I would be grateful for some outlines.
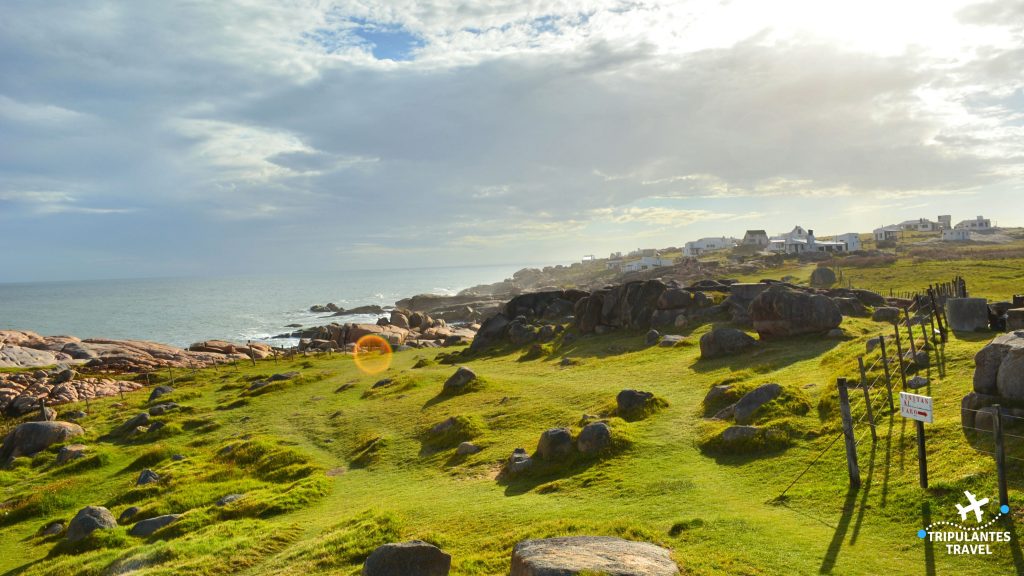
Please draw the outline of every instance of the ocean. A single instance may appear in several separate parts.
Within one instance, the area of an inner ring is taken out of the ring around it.
[[[423,293],[450,295],[470,286],[501,281],[525,265],[458,267],[292,274],[277,276],[248,276],[205,278],[170,278],[21,283],[0,283],[0,329],[30,330],[45,335],[149,340],[184,347],[203,340],[222,339],[244,342],[249,339],[284,345],[295,344],[294,340],[272,339],[276,335],[295,330],[286,326],[295,322],[305,327],[337,322],[376,322],[376,315],[334,317],[308,312],[311,305],[332,302],[344,308],[373,304],[390,306],[400,299]]]

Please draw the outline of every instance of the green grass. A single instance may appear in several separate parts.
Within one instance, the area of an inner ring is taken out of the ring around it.
[[[0,574],[251,574],[356,574],[369,551],[385,542],[418,538],[436,543],[453,556],[453,575],[508,574],[511,549],[521,539],[576,534],[614,535],[668,546],[685,574],[744,574],[1013,573],[1015,557],[1004,543],[986,557],[949,556],[938,543],[930,552],[914,534],[927,520],[954,520],[963,489],[989,497],[996,495],[993,459],[972,449],[959,428],[959,400],[970,388],[974,354],[988,339],[980,335],[953,337],[944,348],[945,367],[930,369],[937,421],[928,427],[930,490],[918,488],[914,426],[880,409],[877,444],[862,424],[857,428],[863,487],[849,492],[842,443],[837,443],[778,501],[781,491],[836,437],[835,378],[853,376],[866,339],[888,329],[867,319],[845,319],[848,340],[801,338],[766,343],[747,355],[706,361],[695,346],[666,348],[644,346],[642,332],[583,337],[570,345],[554,343],[533,359],[523,359],[523,349],[448,360],[471,367],[485,383],[466,395],[442,396],[440,387],[455,368],[423,350],[398,353],[389,372],[373,376],[359,374],[348,356],[336,355],[201,371],[174,398],[188,408],[160,417],[175,433],[163,438],[118,439],[105,434],[144,408],[149,390],[97,402],[82,424],[99,460],[72,470],[52,465],[52,450],[38,460],[19,458],[12,469],[0,470]],[[706,438],[725,425],[704,421],[703,397],[714,384],[733,383],[739,393],[770,381],[784,386],[785,394],[757,415],[755,424],[785,431],[785,442],[748,453],[707,450]],[[584,413],[607,417],[618,445],[601,458],[579,459],[512,479],[501,477],[502,462],[519,446],[532,453],[543,430],[563,425],[578,433]],[[141,518],[179,512],[184,518],[147,539],[131,538],[122,528],[73,548],[37,533],[50,520],[67,520],[87,504],[106,505],[116,516],[129,506],[139,506]],[[618,392],[626,387],[652,392],[666,404],[643,419],[630,422],[609,415]],[[304,377],[258,395],[245,394],[250,382],[272,373],[300,369]],[[974,264],[991,275],[976,283],[995,293],[1015,281],[983,262]],[[1011,506],[1023,507],[1024,467],[1011,467]],[[151,468],[163,478],[157,485],[133,486],[142,468]],[[475,455],[455,456],[455,446],[466,438],[485,448]],[[945,279],[957,272],[944,265],[940,274],[913,278],[916,286]],[[458,425],[435,438],[427,431],[453,416]],[[246,496],[226,506],[215,506],[218,498],[236,493]],[[694,340],[711,327],[703,326],[681,332]],[[854,397],[854,419],[862,418],[864,404]],[[895,278],[910,274],[899,264],[888,272]],[[385,376],[396,383],[370,391]],[[580,362],[562,367],[565,354]]]

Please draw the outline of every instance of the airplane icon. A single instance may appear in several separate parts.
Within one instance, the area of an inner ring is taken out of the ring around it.
[[[968,491],[964,491],[970,503],[967,507],[956,504],[958,510],[962,520],[966,520],[967,514],[972,511],[975,513],[977,522],[982,522],[983,511],[981,507],[985,505],[989,502],[989,498],[984,498],[980,501],[976,500],[976,496]]]

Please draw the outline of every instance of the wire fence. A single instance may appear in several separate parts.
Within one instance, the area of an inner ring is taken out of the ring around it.
[[[930,367],[933,357],[941,372],[943,359],[938,348],[947,340],[947,325],[943,305],[946,297],[966,296],[966,283],[960,276],[950,282],[931,286],[923,292],[890,292],[890,300],[899,299],[898,305],[907,302],[893,322],[893,332],[890,336],[883,333],[867,341],[867,354],[874,356],[867,361],[863,355],[858,358],[858,378],[844,384],[851,392],[848,406],[852,424],[849,428],[854,450],[870,437],[873,443],[877,441],[876,425],[881,418],[892,414],[899,409],[893,401],[893,388],[898,384],[904,390],[930,387],[929,378],[914,379],[916,369]],[[817,453],[776,498],[781,500],[848,432],[844,430],[839,432]]]

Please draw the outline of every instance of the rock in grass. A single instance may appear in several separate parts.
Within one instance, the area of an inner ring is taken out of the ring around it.
[[[299,376],[299,372],[295,371],[290,371],[290,372],[274,374],[268,378],[268,382],[272,382],[289,380]]]
[[[86,454],[89,448],[85,445],[79,444],[72,444],[61,447],[58,452],[56,459],[56,465],[62,465],[76,459],[83,458]]]
[[[470,442],[466,441],[461,443],[460,443],[456,450],[456,454],[462,456],[471,455],[480,452],[482,448]]]
[[[43,537],[49,536],[53,536],[61,534],[64,530],[64,524],[61,522],[52,522],[44,527],[40,533]]]
[[[122,434],[127,433],[140,427],[144,427],[149,425],[151,421],[150,415],[147,413],[139,413],[121,425],[117,430]]]
[[[32,455],[41,451],[54,444],[60,443],[84,434],[84,430],[76,424],[65,422],[28,422],[20,424],[7,434],[0,449],[0,465],[21,455]]]
[[[574,445],[572,435],[569,429],[565,428],[553,428],[543,432],[538,443],[537,450],[537,454],[542,460],[549,461],[561,461],[566,459],[571,456],[574,450]]]
[[[637,390],[627,389],[619,392],[616,398],[617,408],[617,414],[624,419],[629,420],[641,419],[658,407],[658,401],[653,393]]]
[[[66,420],[73,422],[87,417],[87,413],[83,411],[79,410],[75,410],[62,414],[62,417]]]
[[[699,342],[702,359],[716,358],[738,354],[756,345],[756,340],[741,330],[723,327],[715,329],[703,335]]]
[[[758,295],[750,304],[750,314],[754,328],[762,339],[807,334],[824,333],[839,326],[842,320],[842,315],[837,305],[827,296],[820,294],[814,294],[792,289],[783,285],[773,285]]]
[[[506,470],[509,474],[514,476],[527,470],[532,467],[533,461],[527,453],[525,449],[521,448],[516,448],[506,463]]]
[[[426,542],[416,540],[408,542],[386,544],[375,549],[366,560],[361,571],[362,576],[448,576],[451,565],[451,556],[445,553],[436,547]]]
[[[126,524],[131,522],[131,521],[136,515],[139,512],[140,508],[136,506],[132,506],[125,509],[119,516],[117,520],[118,524]]]
[[[645,336],[645,344],[651,346],[657,344],[661,338],[661,333],[653,329],[649,330]]]
[[[159,482],[161,477],[153,471],[149,469],[144,469],[140,474],[135,485],[139,486]]]
[[[220,507],[223,507],[244,497],[244,494],[239,494],[235,493],[224,496],[217,500],[216,505]]]
[[[577,448],[580,453],[586,455],[594,455],[602,453],[610,447],[612,438],[610,426],[603,422],[593,422],[585,426],[581,431],[577,439]]]
[[[878,322],[882,322],[895,323],[899,321],[901,311],[899,308],[893,307],[887,307],[883,306],[875,309],[872,315],[872,320]]]
[[[782,392],[782,388],[779,384],[772,383],[762,385],[743,396],[736,404],[734,414],[735,419],[738,424],[747,424],[752,421],[757,411],[765,404],[780,396]]]
[[[156,417],[157,416],[161,416],[180,407],[179,405],[173,402],[158,404],[150,408],[148,412],[150,416]]]
[[[464,392],[471,383],[476,379],[477,375],[470,369],[464,366],[458,368],[456,372],[446,380],[443,386],[443,392],[447,394],[458,394]]]
[[[165,396],[175,391],[171,386],[164,385],[160,385],[153,389],[149,397],[148,402],[152,402],[162,396]]]
[[[582,572],[620,576],[674,576],[679,574],[678,568],[671,558],[668,550],[649,543],[630,541],[612,537],[577,536],[521,541],[513,549],[510,576],[568,576]]]
[[[117,526],[117,523],[110,511],[107,508],[98,506],[87,506],[79,511],[71,521],[68,526],[66,538],[70,542],[76,542],[83,539],[96,530],[111,529]]]
[[[666,335],[661,338],[658,346],[665,347],[674,347],[681,344],[686,341],[686,337],[679,335]]]
[[[142,520],[137,523],[130,529],[129,534],[138,537],[148,537],[160,529],[178,520],[182,516],[179,514],[170,514]]]
[[[907,387],[911,389],[916,389],[923,388],[928,386],[929,382],[928,378],[918,375],[916,375],[907,381]]]
[[[724,401],[728,396],[733,387],[731,384],[715,385],[708,392],[703,401],[703,405],[706,407],[714,406]]]

